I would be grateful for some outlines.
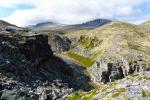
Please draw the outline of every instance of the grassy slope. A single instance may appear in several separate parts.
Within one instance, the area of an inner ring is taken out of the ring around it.
[[[82,56],[70,51],[71,52],[67,52],[67,56],[68,56],[73,59],[75,60],[82,65],[86,67],[89,67],[94,64],[96,59],[98,56],[98,54],[93,55],[89,57],[86,57]]]
[[[147,21],[143,23],[137,26],[140,28],[150,32],[150,21]]]
[[[87,37],[85,38],[76,46],[70,50],[71,51],[67,53],[67,56],[75,60],[84,66],[88,67],[92,65],[97,59],[103,56],[110,57],[117,57],[126,55],[130,55],[131,51],[132,53],[134,52],[143,53],[146,55],[150,55],[150,33],[139,28],[137,26],[126,23],[118,22],[112,22],[112,23],[105,25],[101,27],[97,28],[93,30],[85,30],[68,32],[68,33],[65,35],[71,39],[79,39],[81,35]],[[81,54],[84,53],[84,49],[88,49],[91,53],[93,55],[86,57]],[[74,52],[74,49],[77,49],[77,47],[83,47],[81,48],[80,49],[78,54],[78,52]],[[97,57],[93,57],[96,53],[97,55]],[[94,43],[93,40],[96,40]],[[100,44],[95,44],[98,43]]]

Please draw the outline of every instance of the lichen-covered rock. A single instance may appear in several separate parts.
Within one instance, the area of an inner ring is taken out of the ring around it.
[[[69,51],[71,43],[71,42],[68,38],[63,36],[58,33],[54,33],[50,35],[49,38],[49,43],[51,46],[53,52],[58,52]]]
[[[142,56],[138,56],[133,58],[129,57],[124,57],[120,58],[117,60],[115,59],[114,61],[112,60],[105,59],[97,60],[95,64],[89,69],[89,71],[93,72],[89,74],[91,74],[91,78],[92,82],[99,84],[100,82],[104,82],[105,83],[114,81],[118,79],[121,79],[125,77],[130,74],[141,72],[147,69],[148,65],[147,66],[147,61],[149,61],[149,58],[146,58],[146,59]]]
[[[91,89],[93,87],[88,83],[90,82],[90,78],[84,73],[85,69],[85,68],[75,63],[70,60],[64,58],[56,57],[53,53],[49,44],[48,43],[48,36],[39,34],[31,36],[24,36],[17,34],[0,34],[0,93],[1,99],[11,100],[9,98],[13,98],[17,100],[26,100],[30,99],[35,100],[39,99],[44,100],[48,99],[49,100],[49,98],[53,100],[58,98],[59,99],[65,99],[66,96],[74,90],[83,90],[87,91]],[[53,80],[58,80],[57,79],[61,81],[55,81]],[[41,90],[38,90],[40,86]]]
[[[149,100],[150,98],[150,72],[148,71],[144,71],[139,73],[130,75],[123,79],[119,80],[106,84],[101,84],[101,85],[98,89],[98,87],[95,89],[89,92],[77,92],[72,94],[67,97],[67,100],[99,100]]]
[[[4,89],[0,91],[1,93],[1,97],[0,99],[3,100],[56,100],[60,99],[61,100],[65,100],[66,96],[70,94],[72,91],[73,93],[73,89],[69,88],[68,89],[68,85],[67,83],[63,83],[59,80],[56,80],[53,82],[52,83],[46,82],[46,84],[44,84],[40,86],[40,85],[36,87],[32,86],[33,87],[28,87],[28,86],[20,82],[11,80],[7,80],[4,82],[1,81],[0,83]]]
[[[45,60],[49,58],[53,55],[53,53],[49,44],[48,43],[48,36],[46,35],[35,35],[37,36],[33,36],[25,37],[25,41],[22,41],[19,43],[20,47],[19,46],[20,51],[24,54],[27,59],[28,60],[32,62],[39,62],[39,63],[43,60]]]
[[[48,59],[53,56],[53,54],[49,45],[48,44],[48,37],[45,35],[38,35],[30,37],[23,37],[19,35],[9,35],[1,34],[0,37],[0,71],[3,72],[3,70],[10,72],[15,76],[19,75],[22,80],[26,78],[26,76],[30,76],[32,72],[32,71],[28,69],[36,69],[40,63],[44,62],[43,61]],[[12,76],[11,74],[10,76]]]

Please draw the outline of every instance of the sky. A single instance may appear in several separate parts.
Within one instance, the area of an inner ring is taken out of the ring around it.
[[[0,0],[0,19],[19,26],[23,26],[32,25],[43,22],[52,22],[66,24],[75,24],[80,23],[99,18],[100,18],[123,21],[131,23],[138,24],[148,20],[150,20],[150,0]]]

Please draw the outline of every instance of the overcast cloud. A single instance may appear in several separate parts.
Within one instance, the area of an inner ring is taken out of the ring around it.
[[[19,26],[23,26],[35,24],[42,22],[49,21],[51,21],[64,24],[74,24],[84,22],[93,19],[99,18],[103,18],[117,20],[126,21],[130,22],[137,23],[147,20],[150,15],[146,13],[144,13],[143,8],[143,6],[148,6],[150,2],[149,0],[1,0],[0,3],[0,8],[14,8],[18,6],[16,5],[24,5],[24,4],[33,6],[32,8],[28,9],[20,9],[18,8],[12,13],[8,16],[3,17],[2,19]]]

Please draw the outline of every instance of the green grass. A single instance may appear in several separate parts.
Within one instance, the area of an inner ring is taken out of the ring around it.
[[[80,93],[75,93],[71,94],[71,95],[67,97],[67,100],[81,100],[81,98],[79,94]]]
[[[19,34],[22,36],[26,36],[27,34],[28,33],[24,31]]]
[[[150,77],[146,76],[142,77],[141,77],[137,80],[150,80]]]
[[[142,92],[142,96],[145,97],[150,97],[150,92],[145,92],[143,89]]]
[[[125,92],[125,88],[121,88],[117,89],[115,94],[112,95],[113,98],[115,98],[119,96],[122,92]]]
[[[99,41],[96,37],[92,38],[88,37],[84,37],[84,38],[80,40],[81,45],[82,45],[86,48],[92,49],[93,48],[97,46],[103,42],[101,41]]]
[[[107,92],[108,89],[115,89],[115,85],[117,84],[116,80],[115,82],[110,83],[100,91],[105,92]]]
[[[150,71],[150,67],[149,67],[145,69],[147,70],[145,71]]]
[[[94,98],[93,98],[96,94],[96,92],[97,91],[93,90],[89,92],[77,92],[72,94],[67,97],[67,100],[98,100]]]
[[[71,58],[75,60],[81,64],[83,66],[88,67],[92,66],[95,62],[96,59],[99,54],[99,53],[96,54],[92,56],[88,57],[86,57],[82,56],[70,51],[71,52],[67,52],[67,55]]]

